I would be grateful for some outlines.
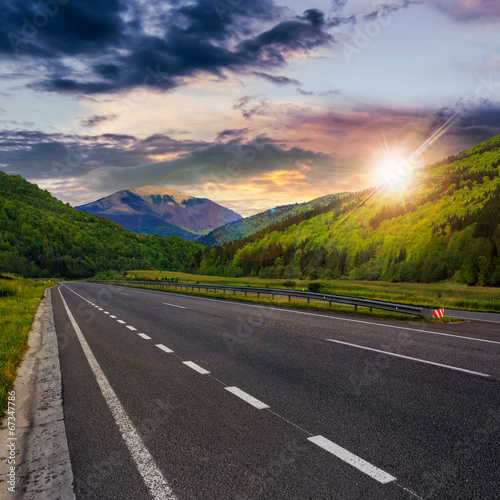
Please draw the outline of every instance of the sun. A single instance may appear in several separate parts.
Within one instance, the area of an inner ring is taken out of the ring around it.
[[[376,169],[377,173],[377,180],[379,185],[383,185],[389,188],[401,190],[409,186],[411,177],[412,168],[410,162],[406,159],[402,157],[388,157],[381,160]]]

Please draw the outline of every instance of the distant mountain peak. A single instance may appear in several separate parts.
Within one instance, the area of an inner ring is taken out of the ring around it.
[[[162,187],[146,185],[142,187],[129,189],[127,191],[135,194],[140,197],[145,201],[152,204],[158,204],[158,197],[161,197],[161,199],[170,197],[175,203],[182,204],[186,201],[195,198],[192,196],[183,194],[181,192]]]
[[[241,219],[239,214],[206,198],[199,198],[184,194],[178,191],[162,187],[146,185],[142,187],[122,190],[93,202],[75,208],[106,217],[123,226],[133,231],[164,236],[176,235],[191,240],[197,239],[202,234],[226,224]]]

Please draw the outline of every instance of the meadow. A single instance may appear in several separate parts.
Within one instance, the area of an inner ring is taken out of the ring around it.
[[[375,281],[329,280],[321,280],[322,292],[370,299],[391,301],[419,305],[423,305],[475,311],[500,311],[500,287],[473,287],[458,283],[441,282],[428,284],[420,283],[394,283]],[[128,271],[126,279],[157,280],[169,280],[176,279],[180,282],[243,286],[250,286],[276,288],[286,288],[284,279],[238,278],[232,278],[164,271],[137,271]],[[309,285],[319,281],[311,280],[294,280],[295,284],[293,288],[297,290],[308,290]]]
[[[7,401],[8,392],[12,390],[16,373],[27,347],[28,335],[31,329],[39,303],[43,297],[45,289],[53,285],[50,281],[35,281],[23,279],[10,275],[0,275],[0,423],[3,419]]]

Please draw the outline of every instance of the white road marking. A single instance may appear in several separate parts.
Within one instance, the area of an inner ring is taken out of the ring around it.
[[[120,294],[128,296],[129,294],[121,292],[120,293]]]
[[[256,408],[261,409],[269,408],[269,406],[262,402],[258,400],[252,396],[236,387],[225,387],[225,389],[250,404]]]
[[[396,478],[359,457],[322,436],[315,436],[307,438],[309,441],[324,449],[342,460],[375,479],[380,483],[385,484],[396,480]]]
[[[109,315],[110,313],[108,311],[104,311],[104,315],[105,314]]]
[[[172,304],[168,303],[162,303],[165,305],[178,308],[183,309],[187,309],[186,307]]]
[[[102,311],[103,311],[103,308],[98,307],[99,310]]]
[[[359,320],[350,318],[338,317],[334,316],[302,311],[298,311],[286,308],[278,308],[237,302],[229,301],[231,300],[224,301],[202,297],[187,295],[182,297],[197,300],[201,300],[234,305],[238,306],[247,307],[261,308],[278,312],[298,314],[313,316],[328,319],[365,324],[379,327],[405,330],[433,335],[457,338],[473,341],[496,344],[500,345],[500,341],[496,341],[471,337],[454,334],[438,332],[430,330],[418,329],[396,325]],[[148,292],[159,293],[165,293],[154,290],[140,289]]]
[[[146,340],[150,340],[152,338],[147,335],[143,333],[139,333],[138,335],[144,339]]]
[[[175,352],[162,344],[156,344],[156,348],[157,347],[167,353],[172,353]]]
[[[134,327],[130,325],[128,325],[125,327],[132,331],[136,331],[138,330]]]
[[[461,319],[470,320],[468,321],[473,321],[486,322],[491,323],[500,324],[500,321],[496,321],[492,320],[482,319],[475,317],[456,316],[452,316],[450,317]]]
[[[185,361],[182,363],[189,367],[201,374],[208,374],[211,373],[207,370],[198,365],[193,362],[189,361]]]
[[[114,315],[110,315],[110,318],[116,319],[117,317]]]
[[[121,433],[123,439],[132,456],[137,468],[152,496],[156,500],[178,500],[160,471],[131,421],[97,361],[79,327],[70,311],[59,287],[59,291],[65,309],[76,334],[106,402],[110,410]]]
[[[325,339],[328,341],[349,346],[371,351],[380,353],[401,358],[409,360],[432,365],[449,369],[483,377],[489,378],[490,375],[461,368],[453,366],[430,361],[398,354],[358,345],[336,340],[330,339]]]
[[[121,321],[120,319],[116,321],[121,324],[125,324],[126,322],[122,320]]]

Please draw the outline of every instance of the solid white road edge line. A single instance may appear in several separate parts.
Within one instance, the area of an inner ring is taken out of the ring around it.
[[[270,407],[262,402],[258,400],[252,396],[236,387],[225,387],[225,389],[258,409],[265,409]]]
[[[165,346],[166,345],[160,344],[156,344],[156,348],[157,347],[167,353],[173,353],[174,351]]]
[[[155,463],[153,458],[144,444],[138,433],[124,409],[92,352],[87,342],[73,316],[59,288],[59,292],[64,306],[68,316],[106,402],[113,416],[125,443],[131,454],[136,466],[153,498],[159,500],[178,500]]]
[[[189,367],[201,374],[210,374],[210,372],[195,363],[191,361],[185,361],[182,363]]]
[[[409,360],[432,365],[449,369],[483,377],[490,378],[490,375],[461,368],[453,366],[430,361],[398,354],[358,345],[336,340],[330,339],[325,339],[328,341],[349,346],[371,351],[380,353],[401,358]]]
[[[162,303],[165,305],[178,308],[183,309],[187,309],[186,307],[172,304],[168,303]]]
[[[144,339],[146,340],[150,340],[152,338],[147,335],[143,333],[139,333],[138,335]]]
[[[245,307],[250,307],[266,309],[276,311],[313,316],[314,316],[323,318],[365,324],[386,328],[390,328],[441,336],[463,339],[473,341],[496,344],[500,344],[500,341],[496,341],[471,337],[460,335],[413,328],[395,325],[389,325],[384,323],[380,323],[340,317],[330,315],[326,315],[309,312],[292,310],[293,309],[280,308],[243,303],[228,300],[223,303],[228,304]],[[207,298],[188,295],[184,295],[181,297],[197,300],[216,302],[220,304],[221,300]],[[155,290],[143,289],[140,288],[136,289],[154,293],[166,293]]]
[[[396,478],[359,457],[322,436],[317,436],[306,438],[311,442],[322,448],[364,473],[370,476],[374,479],[383,484],[385,484],[396,480]]]

